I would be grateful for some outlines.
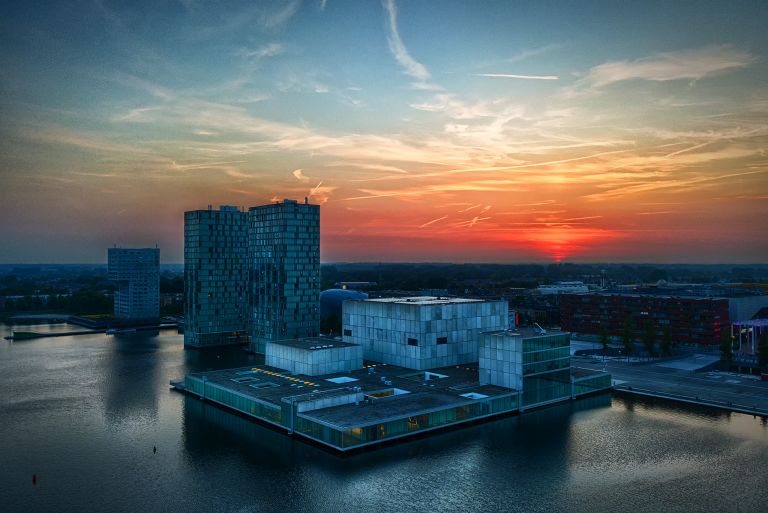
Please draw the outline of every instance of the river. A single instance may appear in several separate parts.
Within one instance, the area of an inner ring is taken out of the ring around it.
[[[169,390],[168,382],[190,371],[258,364],[262,361],[239,350],[184,351],[182,337],[172,330],[157,334],[116,337],[103,334],[38,339],[16,342],[0,340],[0,510],[4,512],[143,512],[378,511],[396,513],[404,511],[641,512],[768,511],[768,427],[759,417],[600,396],[346,456],[339,456],[190,397]],[[9,328],[0,324],[0,337],[9,333]]]

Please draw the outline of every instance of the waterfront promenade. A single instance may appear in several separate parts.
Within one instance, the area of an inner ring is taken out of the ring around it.
[[[759,381],[753,377],[731,373],[699,370],[707,364],[707,359],[693,354],[687,359],[654,363],[630,364],[624,361],[614,360],[602,360],[589,357],[573,356],[572,361],[573,365],[598,370],[604,369],[612,374],[616,392],[635,395],[656,397],[694,404],[701,404],[738,412],[768,416],[768,382]]]

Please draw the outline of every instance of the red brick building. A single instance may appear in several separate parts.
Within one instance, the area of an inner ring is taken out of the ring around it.
[[[611,293],[594,293],[590,294],[566,294],[561,296],[561,322],[563,330],[576,333],[599,335],[604,330],[611,336],[621,336],[628,321],[636,337],[640,337],[650,322],[660,341],[665,329],[668,326],[673,342],[684,344],[718,344],[720,340],[720,333],[723,328],[729,329],[729,302],[725,298],[691,297]]]

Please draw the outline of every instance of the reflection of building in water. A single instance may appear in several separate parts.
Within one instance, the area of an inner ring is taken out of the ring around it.
[[[157,335],[139,332],[129,335],[110,338],[110,344],[106,359],[105,371],[107,376],[104,382],[106,388],[103,392],[107,422],[111,424],[156,421],[158,417],[158,390],[163,390],[158,381],[164,381],[158,356],[160,349],[160,339]]]
[[[219,407],[198,400],[190,396],[184,397],[183,420],[184,428],[183,433],[185,449],[193,456],[207,457],[211,454],[230,448],[252,454],[269,461],[271,465],[289,465],[292,459],[296,444],[295,440],[267,427],[253,422],[237,414],[223,410]],[[298,444],[308,451],[321,452],[305,444]]]

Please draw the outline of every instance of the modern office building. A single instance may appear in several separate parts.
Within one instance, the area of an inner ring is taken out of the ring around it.
[[[666,329],[675,343],[703,345],[719,344],[721,330],[729,328],[729,301],[725,298],[616,293],[568,294],[561,297],[561,321],[563,329],[574,333],[598,335],[604,332],[611,336],[620,337],[627,327],[639,338],[649,324],[660,341]]]
[[[372,364],[363,369],[312,376],[268,366],[258,366],[187,374],[183,380],[171,382],[175,389],[239,412],[295,435],[309,439],[339,451],[347,451],[451,426],[512,413],[609,390],[612,376],[603,372],[565,367],[560,358],[543,352],[559,351],[568,334],[559,334],[545,340],[532,338],[522,354],[523,361],[530,360],[523,369],[523,390],[481,382],[474,366],[454,366],[421,371],[383,364]],[[543,371],[535,367],[537,355],[546,355],[561,368]],[[283,345],[272,342],[268,347]]]
[[[319,206],[285,199],[283,202],[249,208],[248,247],[248,257],[250,297],[250,347],[255,352],[264,353],[268,342],[285,339],[291,339],[318,336],[320,327],[320,219]]]
[[[184,333],[184,344],[191,347],[204,347],[242,343],[247,340],[248,326],[248,294],[249,290],[247,261],[248,239],[248,214],[235,207],[221,206],[219,210],[208,209],[185,212],[184,219],[185,326]]]
[[[509,328],[508,302],[499,300],[482,300],[425,296],[421,297],[388,298],[344,301],[343,305],[342,332],[344,341],[362,345],[365,359],[402,367],[421,370],[478,361],[478,339],[480,332]]]
[[[521,409],[539,406],[568,399],[572,394],[571,382],[570,341],[570,333],[558,331],[546,331],[530,328],[520,328],[512,330],[503,330],[481,333],[479,345],[479,384],[491,384],[523,391],[518,404]]]
[[[114,314],[117,318],[134,321],[157,320],[160,316],[159,297],[159,248],[121,248],[115,247],[108,249],[108,278],[117,283],[117,290],[114,295]]]

